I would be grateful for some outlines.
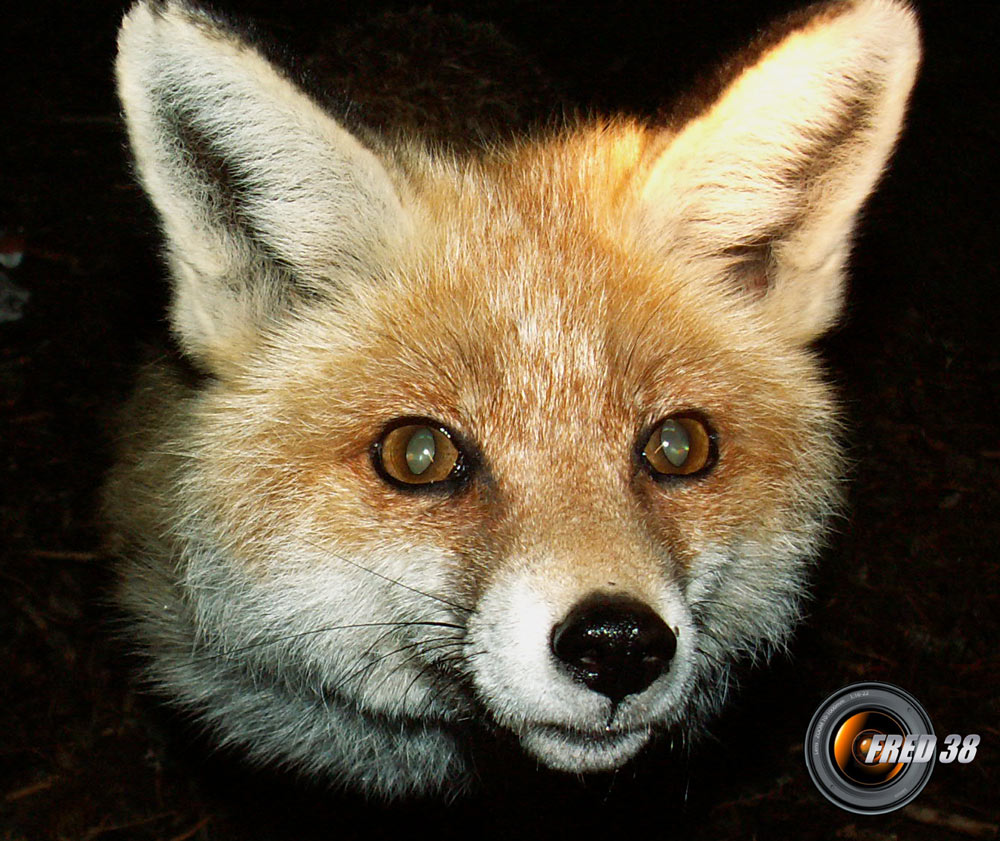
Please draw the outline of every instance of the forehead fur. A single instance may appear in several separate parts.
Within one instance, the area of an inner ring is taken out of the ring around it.
[[[419,224],[412,246],[387,278],[358,288],[337,312],[317,311],[310,327],[300,322],[294,329],[316,330],[320,356],[335,360],[341,382],[356,365],[369,388],[374,381],[382,399],[392,394],[396,403],[385,411],[417,411],[424,400],[449,423],[486,423],[470,414],[472,406],[489,407],[475,414],[492,415],[509,403],[521,418],[532,411],[555,418],[615,417],[614,405],[628,412],[696,408],[714,400],[732,403],[732,379],[784,379],[799,366],[807,382],[812,359],[775,334],[721,282],[661,250],[647,252],[634,232],[640,184],[651,144],[642,128],[617,124],[567,136],[562,142],[523,147],[498,158],[467,164],[456,173],[447,162],[426,167],[410,181],[416,185],[411,202]],[[352,363],[321,336],[328,329],[345,340]]]
[[[273,430],[283,435],[294,422],[302,439],[314,434],[316,445],[299,449],[295,457],[308,455],[312,474],[354,464],[358,475],[368,472],[367,451],[386,423],[403,416],[426,416],[449,426],[482,454],[491,478],[516,508],[544,518],[557,487],[573,488],[573,505],[606,504],[608,487],[625,488],[635,471],[634,449],[651,424],[677,411],[700,410],[717,426],[726,460],[719,471],[748,486],[765,506],[769,490],[794,480],[808,452],[825,456],[831,403],[809,353],[782,341],[719,285],[680,262],[645,253],[630,233],[636,175],[644,167],[648,140],[637,127],[609,126],[542,147],[523,147],[498,159],[476,162],[457,172],[441,161],[419,172],[410,201],[420,224],[411,248],[387,275],[334,304],[314,304],[277,330],[248,368],[250,391],[271,403],[261,418],[288,417]],[[708,499],[706,506],[725,506],[725,500]],[[775,490],[774,506],[788,501]]]

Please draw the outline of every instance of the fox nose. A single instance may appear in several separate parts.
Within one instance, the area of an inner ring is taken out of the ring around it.
[[[593,593],[579,602],[553,630],[550,646],[555,656],[569,667],[570,673],[592,690],[608,697],[616,703],[645,689],[668,668],[677,648],[676,636],[660,617],[647,605],[633,598],[605,593]]]

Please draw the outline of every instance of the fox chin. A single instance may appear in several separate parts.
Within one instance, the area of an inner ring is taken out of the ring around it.
[[[662,125],[624,117],[551,121],[490,142],[461,140],[478,118],[377,125],[325,105],[232,24],[182,0],[143,0],[128,12],[120,30],[116,78],[138,177],[159,217],[172,293],[168,319],[177,351],[146,367],[123,417],[119,455],[104,500],[120,571],[119,596],[152,684],[254,760],[287,764],[385,797],[463,788],[472,775],[465,735],[471,723],[508,731],[544,766],[572,773],[610,771],[629,761],[660,732],[692,734],[725,703],[732,668],[785,646],[841,490],[842,460],[836,400],[811,345],[835,323],[844,305],[845,268],[860,209],[880,178],[899,133],[921,52],[914,14],[897,0],[845,0],[812,6],[773,26],[719,73],[720,84]]]

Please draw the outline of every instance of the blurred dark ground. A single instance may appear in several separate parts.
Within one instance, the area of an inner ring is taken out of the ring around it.
[[[851,423],[851,511],[822,561],[810,614],[788,657],[747,675],[741,695],[691,758],[662,748],[612,777],[583,781],[542,772],[520,758],[475,796],[448,805],[425,802],[389,807],[270,771],[247,770],[235,757],[218,754],[192,730],[134,688],[128,654],[114,642],[105,601],[110,579],[95,510],[95,494],[110,458],[106,419],[126,393],[142,341],[161,326],[165,293],[151,211],[131,179],[110,75],[120,3],[60,4],[42,0],[3,17],[0,57],[4,80],[0,134],[0,254],[25,248],[21,266],[2,269],[9,282],[30,293],[20,319],[0,322],[0,646],[0,840],[342,839],[382,837],[604,836],[637,833],[705,839],[916,839],[996,837],[1000,798],[997,545],[1000,532],[997,262],[995,44],[1000,34],[996,4],[917,0],[925,35],[925,61],[908,128],[891,171],[868,208],[855,255],[849,317],[823,348],[845,396]],[[493,22],[584,107],[652,113],[789,3],[664,0],[623,4],[448,0],[433,8]],[[979,733],[983,740],[973,764],[940,766],[912,807],[878,818],[840,812],[813,789],[802,760],[802,737],[813,711],[831,691],[864,678],[889,681],[911,691],[929,712],[938,735]],[[358,3],[254,2],[238,7],[296,49],[309,50],[320,33],[359,13]],[[368,9],[410,4],[377,0]]]

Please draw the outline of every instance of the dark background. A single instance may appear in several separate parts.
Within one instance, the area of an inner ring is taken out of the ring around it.
[[[584,781],[539,771],[525,760],[500,754],[480,793],[446,806],[432,801],[388,807],[272,771],[255,771],[213,748],[133,685],[129,655],[113,640],[105,602],[110,580],[94,500],[109,459],[107,418],[126,393],[142,342],[161,326],[164,288],[152,215],[131,179],[110,76],[120,3],[59,4],[43,0],[4,16],[0,42],[0,228],[0,253],[25,248],[23,264],[2,270],[10,282],[30,293],[21,318],[0,326],[0,839],[338,839],[386,837],[628,836],[700,838],[915,839],[995,837],[998,819],[998,537],[1000,458],[997,328],[996,81],[997,3],[917,2],[925,34],[925,61],[907,129],[891,171],[867,211],[854,257],[848,318],[822,347],[847,403],[852,461],[851,510],[823,559],[809,616],[788,657],[747,675],[740,696],[692,756],[663,747],[613,776]],[[451,0],[433,7],[495,22],[583,107],[651,113],[791,3],[664,0],[623,4]],[[979,733],[983,740],[974,763],[939,767],[915,804],[891,815],[864,818],[840,811],[815,792],[802,763],[803,731],[820,701],[844,684],[866,679],[892,681],[913,693],[928,710],[938,735]],[[307,51],[321,32],[357,15],[358,3],[256,2],[234,7],[259,19],[279,39]],[[411,5],[378,1],[367,8]]]

